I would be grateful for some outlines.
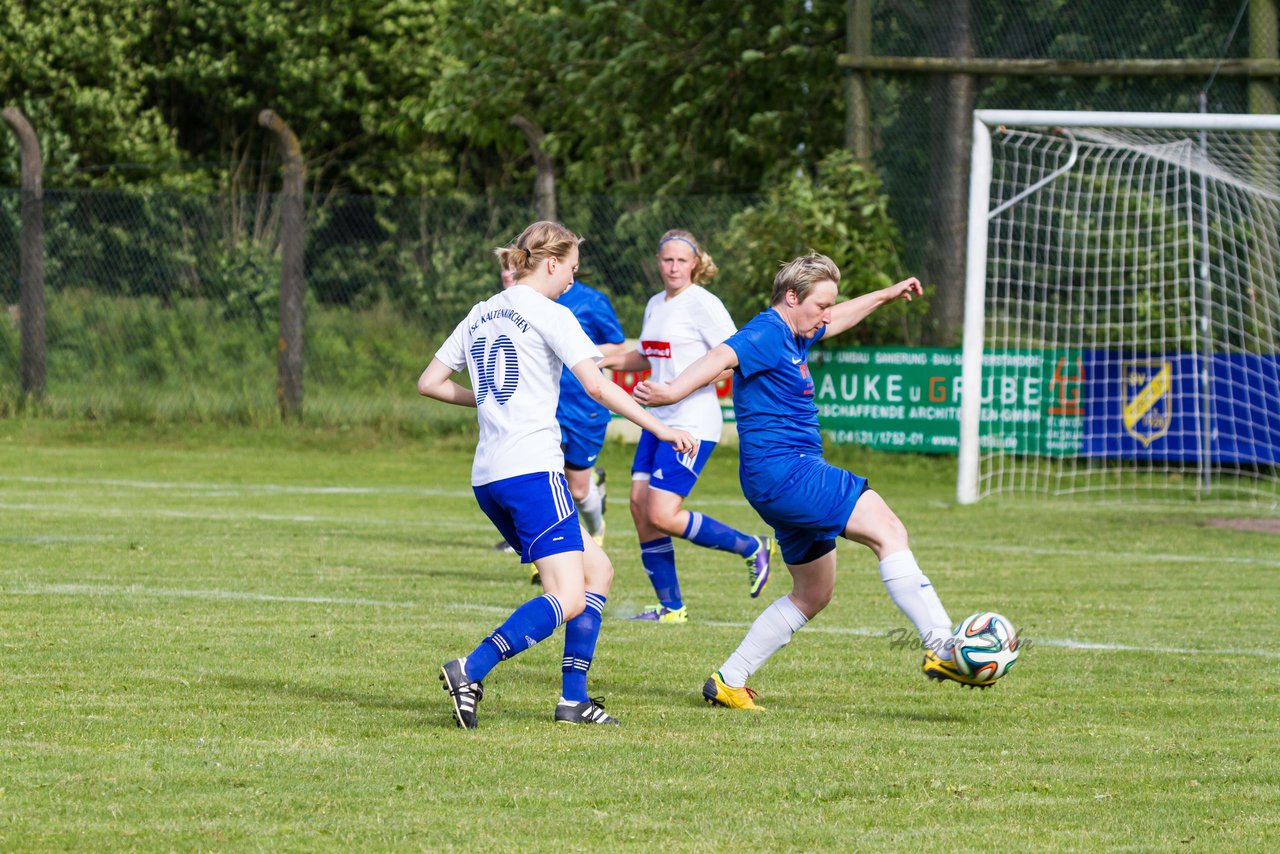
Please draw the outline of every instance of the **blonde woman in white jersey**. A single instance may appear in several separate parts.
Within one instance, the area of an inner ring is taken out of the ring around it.
[[[570,310],[553,302],[572,284],[579,260],[579,238],[560,224],[542,221],[528,226],[512,245],[496,250],[503,269],[515,273],[515,285],[476,305],[450,336],[418,380],[418,392],[433,399],[477,408],[480,431],[472,472],[472,487],[481,508],[524,561],[536,564],[546,593],[523,604],[468,655],[443,664],[440,677],[451,698],[457,726],[475,729],[477,705],[483,697],[482,681],[495,666],[550,636],[562,622],[566,625],[561,697],[554,712],[555,722],[616,725],[599,700],[587,697],[586,678],[598,637],[603,606],[612,581],[613,566],[598,545],[582,536],[577,513],[565,479],[560,427],[555,418],[562,367],[568,366],[590,396],[686,454],[696,447],[690,433],[664,425],[635,403],[622,389],[604,379],[596,364],[602,357]],[[453,381],[452,375],[466,368],[471,377],[470,390]]]
[[[693,454],[675,453],[648,430],[642,434],[632,468],[631,511],[640,542],[642,562],[659,602],[631,619],[668,623],[685,623],[688,618],[678,579],[671,536],[681,537],[700,546],[738,554],[747,564],[750,597],[758,597],[768,582],[771,557],[776,548],[772,538],[744,533],[704,514],[684,509],[683,503],[722,435],[722,413],[713,385],[699,390],[675,404],[650,410],[663,424],[690,432],[699,442]],[[670,230],[659,240],[657,257],[665,289],[651,298],[646,308],[638,349],[613,362],[616,367],[628,371],[652,370],[652,382],[667,382],[738,330],[720,300],[701,285],[715,276],[718,268],[690,231]]]

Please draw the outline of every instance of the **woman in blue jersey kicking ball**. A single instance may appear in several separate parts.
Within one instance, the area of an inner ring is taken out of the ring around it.
[[[585,539],[565,478],[560,426],[555,420],[562,366],[568,366],[590,396],[686,454],[697,445],[689,433],[663,425],[602,375],[596,364],[602,357],[569,309],[554,302],[572,283],[579,259],[579,238],[560,224],[542,221],[531,225],[509,246],[495,250],[504,269],[515,272],[515,285],[474,306],[445,342],[417,382],[420,394],[445,402],[477,408],[480,434],[470,479],[480,507],[524,561],[538,567],[545,593],[521,605],[468,655],[443,664],[440,677],[451,698],[456,724],[471,729],[477,727],[476,707],[483,697],[482,681],[495,666],[550,636],[561,623],[566,624],[561,696],[553,720],[564,723],[617,724],[598,700],[587,697],[586,680],[598,637],[604,603],[613,578],[613,567],[604,552],[590,538]],[[466,368],[471,376],[471,389],[452,381],[452,374]]]
[[[806,361],[813,342],[845,332],[881,306],[899,299],[910,300],[922,291],[916,278],[837,304],[840,270],[828,257],[811,253],[783,265],[774,281],[771,306],[668,383],[640,383],[634,392],[636,400],[650,406],[668,404],[713,381],[723,370],[734,370],[734,404],[740,443],[740,478],[745,498],[765,521],[772,526],[794,584],[790,593],[773,602],[755,621],[739,646],[703,686],[706,702],[735,709],[760,710],[754,691],[746,687],[747,679],[831,601],[836,577],[836,536],[868,546],[878,557],[881,578],[892,600],[914,624],[925,646],[924,673],[931,678],[973,684],[955,669],[947,643],[952,625],[947,612],[910,551],[906,528],[878,493],[868,489],[866,479],[825,462],[812,381]]]

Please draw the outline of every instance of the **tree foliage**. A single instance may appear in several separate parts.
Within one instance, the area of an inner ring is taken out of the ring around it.
[[[725,300],[740,318],[767,307],[773,280],[780,264],[813,250],[830,257],[842,271],[839,292],[847,298],[885,287],[906,276],[901,269],[899,234],[887,211],[887,200],[878,177],[856,161],[847,151],[837,150],[826,156],[813,172],[798,168],[767,187],[763,201],[734,216],[722,241],[728,257],[732,258],[720,280]],[[918,341],[923,308],[918,303],[908,312],[904,303],[894,303],[870,316],[852,332],[853,339],[870,344]]]
[[[129,165],[152,165],[181,159],[175,132],[151,94],[155,66],[145,60],[155,14],[154,5],[143,0],[34,0],[28,3],[0,3],[0,89],[6,104],[18,107],[36,128],[46,169],[45,185],[118,184],[139,179]],[[14,187],[18,178],[17,147],[4,127],[0,159],[0,181]],[[151,173],[149,180],[163,180]]]
[[[260,176],[274,174],[275,142],[256,124],[259,111],[270,107],[286,119],[301,138],[314,186],[364,192],[413,193],[438,191],[454,184],[449,154],[431,135],[407,127],[398,102],[436,79],[430,38],[437,0],[379,0],[314,4],[299,0],[194,0],[160,5],[136,0],[36,0],[0,8],[0,90],[33,121],[44,149],[49,186],[143,183],[201,190],[230,185],[256,187]],[[16,180],[16,166],[8,156],[0,166],[1,178]],[[180,161],[207,168],[167,169]]]
[[[364,192],[419,193],[450,186],[446,154],[427,135],[406,133],[398,102],[409,93],[423,89],[435,79],[434,52],[428,40],[437,3],[432,0],[382,0],[317,4],[299,0],[265,3],[260,0],[193,0],[168,6],[156,26],[157,94],[185,149],[205,160],[232,161],[275,158],[273,143],[257,126],[258,111],[270,107],[287,121],[301,139],[314,187]]]
[[[275,161],[273,143],[257,125],[257,111],[272,107],[300,134],[315,187],[362,193],[527,192],[532,164],[511,116],[523,114],[547,130],[546,146],[558,161],[562,189],[569,193],[696,194],[757,192],[780,164],[797,160],[810,167],[843,142],[843,79],[835,60],[844,47],[846,0],[708,0],[694,4],[660,0],[460,0],[195,0],[158,4],[134,0],[24,0],[0,5],[0,91],[31,118],[45,147],[51,186],[140,183],[211,188],[225,182],[255,183],[245,166]],[[1238,0],[1027,0],[973,0],[979,56],[1078,58],[1239,55],[1243,38],[1223,46]],[[1187,109],[1203,81],[1091,80],[1064,87],[1059,79],[984,80],[980,105],[1010,107]],[[929,171],[917,79],[878,76],[873,115],[881,141],[877,158],[901,202],[917,194],[898,191]],[[941,0],[875,0],[872,49],[883,56],[928,52],[948,20]],[[178,161],[202,164],[240,163],[242,172],[161,169]],[[2,158],[0,181],[17,180],[13,156]],[[1237,102],[1211,102],[1211,109],[1240,108]],[[1220,82],[1211,96],[1234,92]]]
[[[301,138],[313,194],[307,260],[311,285],[322,301],[374,301],[387,291],[413,294],[412,305],[434,306],[461,297],[467,282],[491,283],[489,247],[509,237],[533,181],[528,144],[510,119],[521,114],[545,130],[544,147],[556,160],[563,218],[590,238],[583,259],[606,287],[643,292],[654,237],[670,226],[691,227],[715,245],[729,217],[767,186],[770,197],[726,232],[727,274],[763,291],[758,249],[770,264],[812,245],[850,242],[840,260],[851,285],[871,287],[854,269],[928,273],[921,262],[932,237],[921,216],[938,187],[932,181],[930,105],[945,93],[910,75],[876,75],[872,95],[877,167],[891,193],[886,215],[880,191],[853,186],[874,178],[823,159],[843,145],[845,81],[836,61],[845,44],[846,0],[707,0],[697,3],[645,0],[196,0],[159,4],[133,0],[25,0],[0,4],[0,91],[33,121],[45,150],[47,188],[132,185],[201,193],[233,189],[219,221],[193,226],[194,215],[173,219],[163,204],[129,199],[114,222],[102,211],[84,213],[104,234],[68,233],[64,244],[87,260],[109,252],[129,274],[125,292],[160,293],[169,274],[145,271],[198,268],[178,284],[188,294],[220,293],[260,303],[259,273],[276,240],[265,193],[278,186],[278,149],[256,118],[267,107],[283,116]],[[1226,41],[1239,0],[1026,0],[971,0],[977,54],[982,56],[1081,59],[1240,55],[1245,40]],[[981,80],[978,106],[1103,109],[1187,109],[1203,81],[1019,78]],[[908,56],[936,50],[948,25],[949,0],[874,0],[873,52]],[[440,223],[444,202],[424,202],[413,215],[339,202],[344,194],[444,199],[491,212],[465,240]],[[901,224],[906,267],[868,253],[891,216]],[[0,133],[0,186],[17,186],[19,161],[13,139]],[[1242,86],[1219,81],[1210,95],[1210,110],[1241,109]],[[842,199],[878,205],[870,221],[859,222],[839,210]],[[702,222],[686,200],[712,197],[727,203]],[[0,248],[12,244],[14,214],[0,207]],[[221,238],[202,256],[193,249],[202,229]],[[959,287],[958,271],[932,271],[939,286]],[[145,222],[146,235],[136,239],[122,233],[128,222]],[[780,234],[776,250],[763,242],[770,227]]]
[[[1014,4],[1000,0],[972,0],[977,56],[996,58],[1082,60],[1240,56],[1247,51],[1244,31],[1227,40],[1241,0],[1207,0],[1191,3],[1175,0],[1026,0]],[[874,131],[881,141],[874,159],[892,194],[891,212],[907,236],[911,264],[917,264],[926,244],[925,218],[915,201],[930,196],[930,109],[933,96],[923,76],[878,77],[873,106]],[[1079,110],[1196,111],[1196,97],[1209,81],[1191,77],[1077,78],[991,76],[980,80],[977,108]],[[873,31],[874,51],[880,55],[913,56],[928,52],[940,40],[931,34],[947,25],[946,0],[877,0]],[[1208,92],[1210,112],[1245,112],[1242,83],[1219,77]]]
[[[504,163],[525,151],[526,144],[509,120],[523,114],[547,131],[546,146],[562,165],[562,180],[571,192],[684,193],[755,192],[769,171],[798,152],[822,151],[840,143],[843,88],[834,62],[843,44],[843,2],[709,2],[677,5],[663,0],[620,2],[533,0],[442,0],[438,41],[444,56],[441,78],[420,96],[407,99],[406,110],[432,132],[495,152]]]

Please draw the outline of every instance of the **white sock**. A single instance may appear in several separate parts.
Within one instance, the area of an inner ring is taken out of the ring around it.
[[[911,551],[903,550],[885,557],[879,564],[881,579],[892,600],[914,625],[926,647],[932,650],[942,659],[950,659],[952,655],[951,647],[947,642],[952,633],[952,625],[947,613],[929,579],[923,575]]]
[[[588,493],[582,500],[576,503],[585,529],[593,536],[598,533],[603,523],[603,501],[599,488],[593,475]]]
[[[731,687],[743,687],[748,678],[779,649],[790,641],[794,633],[804,626],[808,620],[790,599],[787,594],[775,601],[756,618],[742,642],[719,670],[725,684]]]

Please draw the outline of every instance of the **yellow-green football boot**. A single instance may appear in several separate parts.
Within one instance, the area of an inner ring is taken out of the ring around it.
[[[960,672],[953,661],[941,659],[931,650],[925,650],[922,665],[922,669],[927,678],[939,681],[953,681],[971,688],[986,689],[995,683],[995,679],[980,679],[968,676]]]
[[[759,696],[754,690],[747,687],[732,687],[725,684],[719,671],[708,678],[703,687],[703,696],[707,704],[728,708],[751,711],[762,711],[766,708],[755,703],[755,699]]]

